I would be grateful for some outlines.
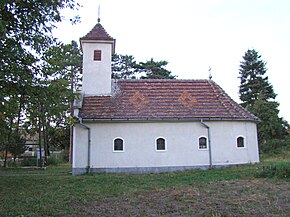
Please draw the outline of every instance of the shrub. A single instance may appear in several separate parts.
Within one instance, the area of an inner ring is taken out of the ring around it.
[[[287,139],[273,139],[261,144],[261,145],[260,149],[262,153],[266,153],[277,154],[281,153],[288,149],[289,149],[290,145],[290,141]]]
[[[256,176],[256,177],[271,178],[275,177],[280,178],[290,178],[290,163],[288,162],[280,162],[278,163],[272,164],[263,166],[262,168],[257,171]]]
[[[64,160],[60,158],[52,157],[48,157],[48,160],[47,165],[54,165],[54,166],[64,163]]]
[[[31,166],[37,166],[37,159],[35,158],[29,157],[31,158],[23,158],[21,162],[20,161],[20,166],[28,166],[26,167]]]

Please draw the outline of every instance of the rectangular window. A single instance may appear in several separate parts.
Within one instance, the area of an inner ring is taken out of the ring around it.
[[[94,50],[94,61],[101,61],[101,50]]]

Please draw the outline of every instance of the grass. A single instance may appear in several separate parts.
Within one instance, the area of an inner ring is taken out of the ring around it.
[[[225,216],[230,216],[240,214],[240,216],[259,215],[263,216],[264,214],[284,216],[290,212],[289,197],[290,191],[289,180],[282,177],[270,176],[266,178],[256,178],[257,174],[263,167],[274,164],[278,165],[283,164],[286,168],[290,168],[290,159],[266,158],[260,165],[248,165],[208,170],[194,170],[179,172],[137,175],[121,174],[104,174],[84,175],[71,177],[71,169],[67,164],[56,167],[52,166],[44,170],[36,169],[0,169],[0,216],[117,216],[146,216],[159,215],[168,216],[175,215]]]

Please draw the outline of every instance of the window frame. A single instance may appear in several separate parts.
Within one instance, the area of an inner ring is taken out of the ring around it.
[[[207,136],[202,135],[198,137],[197,142],[198,146],[198,150],[203,151],[207,151],[209,147],[209,144]],[[200,140],[201,138],[205,138],[206,140],[206,148],[200,148]]]
[[[236,137],[236,142],[235,140],[236,144],[236,148],[239,149],[245,149],[246,147],[246,137],[242,135],[240,135]],[[245,146],[241,147],[238,147],[238,140],[239,138],[243,138],[243,145]]]
[[[96,61],[102,61],[102,50],[94,50],[93,55],[93,60]]]
[[[125,140],[121,137],[117,137],[113,139],[113,152],[116,153],[120,153],[125,152]],[[118,139],[122,140],[123,144],[122,142],[123,148],[122,150],[115,150],[115,141]]]
[[[158,152],[166,152],[167,150],[167,142],[165,138],[161,136],[160,136],[156,138],[155,141],[155,151]],[[164,141],[164,149],[160,150],[157,149],[157,142],[159,139],[163,139]]]

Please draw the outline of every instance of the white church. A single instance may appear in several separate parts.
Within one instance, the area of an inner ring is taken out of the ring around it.
[[[259,162],[259,155],[257,137],[257,117],[247,111],[235,102],[212,80],[171,80],[163,79],[157,80],[153,79],[119,80],[111,79],[111,58],[115,48],[115,41],[98,22],[89,33],[80,39],[83,55],[83,87],[80,99],[74,103],[74,115],[78,121],[73,128],[73,154],[72,175],[87,173],[109,172],[114,173],[142,173],[161,172],[201,168],[206,168],[255,163]]]

